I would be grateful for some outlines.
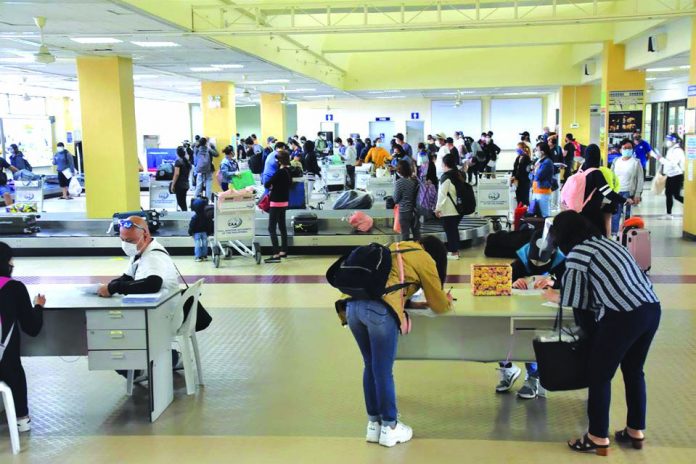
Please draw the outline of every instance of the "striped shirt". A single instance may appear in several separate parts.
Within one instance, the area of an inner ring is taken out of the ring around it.
[[[639,267],[626,248],[617,242],[603,237],[593,237],[574,247],[566,259],[566,271],[562,279],[561,294],[561,303],[565,306],[594,311],[598,321],[603,317],[607,309],[620,312],[627,312],[638,308],[647,303],[659,303],[659,299],[654,292],[651,281]]]
[[[395,189],[393,197],[395,203],[399,205],[400,212],[410,212],[414,210],[416,204],[416,200],[419,185],[416,179],[412,178],[400,178],[395,181]]]

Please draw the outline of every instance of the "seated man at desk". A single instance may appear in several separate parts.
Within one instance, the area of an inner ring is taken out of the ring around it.
[[[102,284],[98,291],[99,297],[110,297],[116,294],[126,295],[131,294],[146,294],[162,292],[167,295],[180,291],[178,279],[179,274],[171,258],[164,247],[151,236],[145,218],[138,216],[132,216],[120,222],[119,234],[123,251],[130,259],[128,267],[123,275],[106,284]],[[183,312],[177,311],[172,318],[172,338],[185,319]],[[174,366],[177,367],[180,357],[175,351],[173,355]]]
[[[532,287],[537,290],[551,287],[558,288],[561,279],[565,270],[565,255],[550,242],[548,235],[548,229],[543,233],[539,231],[535,231],[531,238],[529,243],[520,248],[517,252],[518,257],[512,264],[512,271],[513,289],[526,290]],[[525,384],[518,392],[518,396],[523,399],[534,399],[538,396],[545,396],[545,390],[540,386],[537,364],[533,363],[526,363],[526,375]],[[495,392],[502,393],[509,391],[521,373],[521,369],[509,360],[499,362],[500,380]]]

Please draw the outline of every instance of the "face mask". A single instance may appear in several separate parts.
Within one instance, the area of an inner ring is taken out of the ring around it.
[[[633,155],[633,150],[631,149],[625,149],[621,151],[621,153],[622,157],[626,159],[631,158]]]
[[[524,150],[520,149],[519,147],[516,151],[518,155],[522,155],[524,154]]]
[[[123,241],[121,245],[124,252],[128,257],[133,257],[137,255],[138,253],[138,247],[137,243],[131,243]]]
[[[534,153],[534,158],[536,159],[541,157],[541,151],[537,150]]]
[[[436,142],[435,143],[436,147],[441,147],[441,143],[438,141]]]
[[[492,138],[487,137],[485,140],[486,143],[490,143],[491,139]]]
[[[664,143],[667,148],[670,148],[674,146],[674,142],[670,140],[666,140],[665,143]]]

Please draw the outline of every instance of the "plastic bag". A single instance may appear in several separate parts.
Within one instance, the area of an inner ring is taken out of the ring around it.
[[[660,173],[658,173],[654,178],[653,183],[652,190],[655,195],[661,195],[664,191],[665,190],[666,182],[667,177],[664,175]]]
[[[81,195],[82,191],[82,187],[76,176],[73,176],[70,180],[68,188],[68,192],[70,196],[76,197]]]

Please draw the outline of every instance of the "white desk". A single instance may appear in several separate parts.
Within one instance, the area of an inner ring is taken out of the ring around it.
[[[150,402],[150,420],[154,422],[173,400],[173,387],[171,345],[172,339],[171,320],[179,302],[177,292],[165,297],[160,302],[134,305],[123,305],[121,297],[101,298],[95,295],[83,295],[71,285],[28,286],[31,297],[39,293],[45,294],[47,301],[44,311],[44,326],[38,337],[22,337],[22,356],[88,356],[89,370],[147,370]]]
[[[413,328],[411,333],[400,338],[398,346],[397,359],[406,360],[459,360],[489,362],[505,360],[511,351],[511,360],[524,361],[534,361],[532,341],[537,331],[552,330],[557,312],[556,308],[542,306],[543,301],[541,296],[476,297],[471,294],[470,286],[452,291],[453,297],[458,300],[454,303],[454,311],[435,317],[425,317],[422,310],[407,310],[413,321]],[[572,315],[568,316],[568,323],[573,320]]]

